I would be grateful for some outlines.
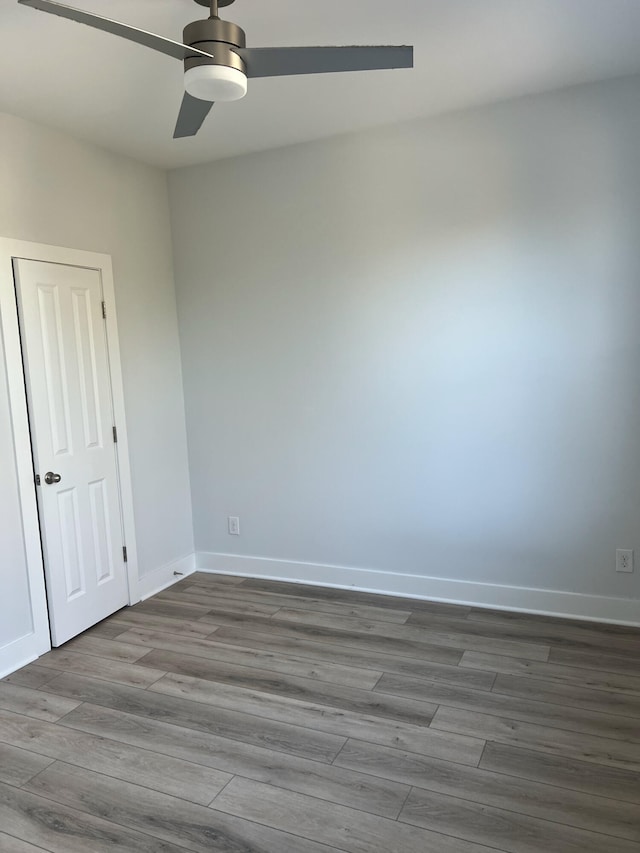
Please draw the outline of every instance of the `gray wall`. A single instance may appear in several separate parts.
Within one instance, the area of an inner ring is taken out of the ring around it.
[[[534,97],[462,114],[172,172],[169,182],[197,549],[609,596],[640,596],[639,576],[614,573],[614,548],[640,548],[640,79],[630,79]],[[242,537],[227,536],[226,516],[241,516]]]
[[[140,576],[193,551],[192,529],[180,358],[173,277],[166,174],[0,113],[0,236],[112,254],[113,260],[131,458]],[[22,543],[18,537],[20,519],[5,382],[5,365],[2,357],[0,381],[0,647],[30,631],[30,612]]]

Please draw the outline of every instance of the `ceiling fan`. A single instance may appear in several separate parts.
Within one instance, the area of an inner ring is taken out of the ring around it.
[[[185,93],[173,138],[182,138],[196,135],[215,102],[238,100],[246,95],[248,78],[391,69],[413,67],[413,47],[403,46],[288,47],[280,48],[247,48],[245,33],[237,24],[219,19],[219,9],[231,5],[235,0],[195,0],[198,5],[209,7],[209,18],[192,22],[184,30],[182,43],[51,0],[17,0],[21,4],[96,28],[184,61]]]

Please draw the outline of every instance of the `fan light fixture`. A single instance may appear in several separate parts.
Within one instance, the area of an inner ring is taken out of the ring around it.
[[[232,5],[236,0],[195,0],[196,4],[209,8],[209,18],[192,22],[184,28],[182,41],[177,41],[52,0],[18,0],[19,4],[106,32],[183,62],[185,91],[174,133],[176,139],[195,136],[216,102],[239,100],[247,95],[247,79],[302,75],[368,71],[413,67],[413,48],[409,46],[356,46],[246,47],[246,33],[239,25],[219,18],[219,9]]]
[[[247,94],[248,82],[247,75],[238,69],[219,65],[198,65],[185,71],[184,83],[187,93],[193,97],[207,102],[229,102],[239,100]]]

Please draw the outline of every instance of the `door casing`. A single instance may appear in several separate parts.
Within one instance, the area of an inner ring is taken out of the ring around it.
[[[20,331],[13,272],[13,259],[22,259],[95,269],[101,273],[106,308],[106,330],[115,422],[118,429],[117,451],[124,534],[127,551],[127,576],[130,605],[140,601],[138,586],[138,569],[129,450],[116,311],[112,261],[109,255],[4,238],[0,238],[0,329],[4,346],[11,421],[13,430],[16,466],[23,523],[23,531],[34,631],[17,642],[11,653],[16,669],[51,649],[43,560],[29,426],[29,420],[20,337]]]

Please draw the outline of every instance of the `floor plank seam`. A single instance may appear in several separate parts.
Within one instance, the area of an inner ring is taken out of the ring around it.
[[[398,823],[400,821],[400,817],[413,791],[413,786],[409,784],[408,790],[400,807],[397,815],[395,819]]]
[[[342,745],[339,750],[334,757],[331,762],[331,766],[336,766],[335,763],[347,745],[351,739],[350,738],[346,738],[344,743]]]
[[[43,851],[43,853],[53,853],[49,848],[44,848],[39,845],[37,845],[32,842],[28,842],[23,838],[11,833],[6,832],[4,829],[0,829],[0,833],[4,833],[6,836],[22,843],[28,845],[37,851]]]
[[[498,677],[498,673],[497,672],[493,674],[494,676],[491,685],[489,689],[489,692],[493,692],[493,690],[495,686],[496,681]]]
[[[239,778],[238,774],[233,774],[229,780],[225,784],[216,794],[212,799],[207,805],[207,808],[211,808],[216,799],[219,797],[228,786],[232,782],[236,779]]]
[[[385,675],[385,671],[381,671],[378,677],[375,682],[370,689],[374,691],[380,681],[384,676]]]
[[[54,764],[58,763],[58,759],[53,758],[47,765],[36,772],[31,778],[27,780],[19,786],[10,786],[22,789],[26,789],[26,786],[30,785],[43,773],[51,768]],[[49,757],[48,755],[43,757]]]
[[[478,769],[480,769],[480,766],[484,757],[487,747],[488,740],[485,740],[477,764],[474,766]]]
[[[161,676],[160,676],[154,681],[150,684],[142,688],[143,689],[147,691],[153,692],[152,688],[162,680],[165,676],[169,674],[168,671],[167,672],[163,672]]]

